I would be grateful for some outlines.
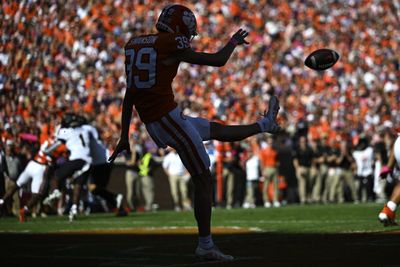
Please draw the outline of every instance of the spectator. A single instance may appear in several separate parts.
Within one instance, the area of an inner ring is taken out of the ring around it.
[[[21,160],[16,152],[14,145],[12,141],[8,140],[6,144],[5,154],[5,158],[8,170],[8,179],[6,179],[6,192],[10,191],[15,184],[19,176],[22,171],[22,164]],[[13,194],[13,196],[9,198],[12,199],[7,205],[8,212],[15,215],[19,214],[20,204],[19,194]]]
[[[252,45],[241,48],[227,64],[210,75],[208,68],[195,67],[184,64],[175,80],[174,91],[184,111],[210,118],[224,119],[229,123],[254,121],[258,110],[265,108],[267,93],[272,91],[280,98],[283,126],[290,135],[307,135],[312,139],[326,134],[329,140],[334,134],[337,125],[350,134],[354,145],[363,134],[370,138],[373,133],[397,127],[400,121],[400,116],[398,99],[400,94],[398,81],[400,65],[397,51],[399,47],[398,24],[391,1],[352,1],[340,0],[322,4],[319,0],[303,1],[242,1],[238,3],[223,1],[192,0],[184,2],[193,9],[205,38],[192,40],[194,47],[200,50],[216,50],[221,44],[220,35],[243,25],[250,31],[249,41]],[[129,0],[109,2],[83,1],[65,3],[36,1],[4,1],[0,10],[2,21],[0,44],[0,127],[3,142],[12,141],[18,149],[17,153],[25,158],[29,158],[58,123],[63,113],[72,109],[88,115],[102,131],[101,136],[109,149],[117,142],[120,123],[120,103],[124,94],[125,82],[122,47],[130,36],[151,31],[159,10],[167,1],[140,1],[133,7]],[[339,52],[341,57],[336,65],[322,74],[303,68],[302,60],[309,53],[319,47],[329,47]],[[135,112],[131,127],[140,135],[143,130]],[[325,172],[321,164],[320,169],[323,178]]]
[[[141,155],[138,167],[139,169],[140,182],[143,195],[145,203],[145,208],[144,206],[145,211],[151,211],[155,209],[154,196],[154,178],[152,172],[156,164],[154,159],[154,155],[155,151],[153,150],[148,150],[144,145],[142,149],[144,153]]]
[[[298,203],[298,192],[297,181],[295,173],[295,168],[293,164],[294,161],[293,156],[293,151],[291,141],[291,139],[282,136],[278,137],[277,144],[277,150],[278,154],[277,155],[279,163],[279,175],[283,176],[284,180],[287,184],[287,188],[285,194],[285,198],[288,203]]]
[[[260,175],[261,168],[260,164],[260,160],[258,156],[251,149],[247,152],[249,153],[248,158],[246,162],[246,177],[247,181],[246,186],[246,195],[245,200],[243,206],[243,208],[255,208],[256,206],[256,190],[258,190],[258,186]]]
[[[339,181],[336,188],[337,199],[339,203],[343,203],[345,199],[344,198],[344,193],[343,189],[345,184],[349,188],[352,202],[358,203],[357,193],[356,191],[354,170],[355,164],[354,160],[352,156],[352,149],[347,140],[341,140],[340,145],[340,153],[338,159],[337,157],[337,162],[339,170],[338,169],[339,175]]]
[[[338,159],[340,155],[340,152],[338,148],[338,142],[335,138],[331,138],[328,142],[329,142],[329,149],[327,157],[328,169],[327,179],[325,184],[326,188],[324,192],[325,194],[322,198],[328,203],[334,203],[336,195],[337,187],[339,184],[340,178],[339,174]]]
[[[316,160],[317,172],[316,181],[314,185],[313,194],[313,198],[314,202],[319,203],[327,203],[328,190],[329,186],[328,177],[328,173],[329,167],[328,158],[330,149],[328,143],[327,135],[325,134],[321,136],[321,142],[317,146],[317,156]]]
[[[127,186],[126,192],[126,196],[129,208],[133,211],[139,207],[140,197],[141,196],[140,189],[141,187],[138,173],[139,171],[138,165],[140,156],[135,139],[136,138],[130,138],[130,145],[131,153],[128,155],[126,155],[125,163],[127,168],[125,174],[126,188]]]
[[[296,175],[298,182],[298,186],[300,201],[301,204],[311,203],[311,168],[313,160],[314,154],[311,148],[308,144],[306,136],[301,136],[299,140],[299,146],[295,153],[293,164],[295,167]]]
[[[172,198],[173,198],[175,211],[181,211],[182,207],[185,210],[191,210],[191,202],[188,195],[188,181],[190,178],[179,156],[175,150],[171,149],[169,153],[165,156],[162,165],[164,170],[168,176]]]
[[[235,185],[235,178],[233,170],[234,166],[234,157],[232,147],[233,149],[233,144],[226,143],[222,145],[224,146],[224,152],[223,171],[222,175],[224,180],[225,189],[226,207],[228,209],[232,209],[235,197],[234,193]]]
[[[273,140],[272,136],[268,136],[267,139],[266,145],[260,152],[261,165],[262,169],[262,174],[264,178],[263,195],[264,207],[268,208],[272,206],[276,207],[280,207],[281,205],[278,198],[279,191],[278,184],[278,168],[279,164],[276,150],[273,146]],[[269,195],[269,186],[272,182],[273,190],[272,200]]]
[[[5,181],[9,174],[8,171],[7,163],[5,159],[5,154],[3,150],[3,144],[0,139],[0,183],[0,199],[2,199],[6,191]],[[4,211],[2,205],[5,203],[0,203],[0,216],[1,218],[4,214]]]
[[[359,141],[353,153],[354,158],[356,163],[357,169],[356,173],[358,182],[358,198],[361,202],[374,201],[373,184],[373,171],[374,155],[373,148],[369,145],[369,141],[366,137],[362,137]]]

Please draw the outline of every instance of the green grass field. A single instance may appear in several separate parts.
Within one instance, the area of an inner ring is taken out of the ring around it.
[[[259,232],[294,233],[347,233],[378,232],[392,230],[396,228],[384,228],[377,220],[378,211],[382,208],[382,204],[344,204],[340,205],[321,205],[303,206],[293,205],[280,208],[236,209],[229,210],[221,209],[214,209],[212,225],[216,227],[230,227],[248,229]],[[81,216],[71,224],[66,217],[53,216],[31,219],[26,223],[18,223],[15,218],[0,219],[0,232],[18,232],[49,233],[71,231],[116,230],[126,230],[144,228],[161,228],[174,230],[175,228],[196,227],[193,212],[186,212],[160,211],[148,213],[132,213],[126,217],[116,217],[112,214],[93,214],[89,216]]]
[[[88,216],[82,216],[72,223],[68,222],[68,218],[55,216],[32,219],[25,223],[19,223],[16,218],[0,219],[0,266],[55,266],[59,267],[98,266],[129,267],[202,266],[228,267],[290,266],[400,266],[397,255],[400,247],[400,226],[384,228],[378,221],[377,216],[382,204],[336,205],[288,206],[276,209],[257,208],[252,210],[236,209],[229,210],[215,209],[213,213],[213,239],[223,251],[234,256],[236,260],[227,263],[215,262],[202,262],[196,259],[193,254],[197,241],[196,228],[193,212],[185,212],[161,211],[153,213],[133,213],[126,217],[116,217],[112,214],[95,214]]]

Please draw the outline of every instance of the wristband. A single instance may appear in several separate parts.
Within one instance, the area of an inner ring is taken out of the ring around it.
[[[231,44],[235,46],[237,46],[239,42],[235,39],[233,38],[231,38],[229,42]]]
[[[387,166],[383,166],[381,169],[379,176],[380,178],[381,176],[381,178],[386,176],[393,171],[392,170],[392,169]]]

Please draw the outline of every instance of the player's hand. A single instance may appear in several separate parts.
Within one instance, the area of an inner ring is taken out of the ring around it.
[[[383,166],[381,169],[380,174],[379,172],[379,177],[382,179],[386,179],[389,173],[390,174],[392,172],[392,168],[391,170],[388,166]]]
[[[129,140],[127,139],[120,139],[114,151],[110,157],[109,156],[108,162],[112,164],[118,155],[120,153],[124,151],[128,151],[126,152],[130,153],[130,147]]]
[[[249,44],[245,39],[248,35],[249,33],[247,31],[240,29],[231,37],[231,40],[229,41],[235,45]]]

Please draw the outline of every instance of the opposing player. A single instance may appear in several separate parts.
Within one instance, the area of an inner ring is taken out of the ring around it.
[[[31,191],[32,195],[29,201],[25,206],[20,208],[19,214],[19,218],[20,222],[26,222],[27,215],[31,213],[32,209],[41,199],[43,195],[43,190],[46,185],[47,179],[46,173],[48,168],[52,161],[51,155],[48,155],[47,149],[51,146],[53,141],[52,139],[48,139],[42,143],[38,152],[35,156],[34,159],[30,160],[24,170],[19,176],[15,184],[13,184],[9,191],[7,191],[3,198],[4,199],[0,199],[0,206],[6,203],[14,194],[17,190],[26,184],[31,180]]]
[[[89,190],[95,195],[102,197],[115,211],[117,216],[123,216],[127,215],[125,210],[122,207],[123,194],[116,194],[111,192],[106,188],[109,181],[110,175],[112,170],[112,166],[106,162],[109,155],[107,150],[103,143],[100,139],[99,134],[96,128],[88,123],[84,117],[76,115],[75,118],[78,126],[82,127],[83,130],[86,131],[89,137],[89,143],[90,153],[92,160],[90,171],[90,177]]]
[[[92,159],[90,155],[89,138],[88,132],[80,127],[74,127],[77,126],[73,120],[73,114],[66,114],[61,126],[61,127],[56,134],[57,142],[48,149],[49,153],[62,144],[64,144],[70,153],[68,161],[55,171],[55,176],[52,180],[51,187],[52,192],[43,202],[48,205],[52,200],[61,198],[61,194],[60,190],[64,185],[67,178],[72,178],[74,185],[72,200],[72,205],[69,214],[69,220],[73,221],[76,217],[78,213],[78,207],[82,185],[88,181],[90,166],[92,162]]]
[[[184,115],[174,100],[174,95],[171,84],[176,74],[180,62],[219,67],[224,66],[237,45],[249,44],[245,39],[248,35],[247,31],[241,29],[236,32],[223,48],[216,53],[204,53],[192,51],[190,42],[197,34],[197,24],[195,16],[191,10],[181,5],[174,4],[165,7],[159,17],[156,26],[158,33],[132,37],[125,46],[127,86],[122,109],[122,126],[120,140],[109,160],[113,161],[119,153],[125,150],[129,151],[129,126],[134,105],[149,134],[160,148],[172,147],[177,151],[185,166],[192,178],[195,185],[194,214],[198,224],[199,242],[195,252],[197,257],[208,260],[233,260],[232,256],[223,254],[214,244],[211,235],[210,228],[212,201],[212,183],[211,174],[209,170],[210,162],[202,141],[213,139],[230,142],[237,141],[259,133],[277,133],[281,128],[276,122],[276,118],[279,108],[279,104],[276,96],[271,96],[269,103],[269,110],[262,119],[253,124],[231,126],[209,121],[203,118],[196,118]]]
[[[393,190],[393,191],[389,200],[381,211],[378,216],[379,221],[385,226],[397,225],[395,220],[396,210],[400,202],[400,184],[398,180],[397,183]],[[392,172],[395,167],[400,167],[400,136],[398,136],[395,142],[392,150],[390,154],[389,159],[387,166],[383,166],[380,173],[380,178],[386,178],[387,175]]]

